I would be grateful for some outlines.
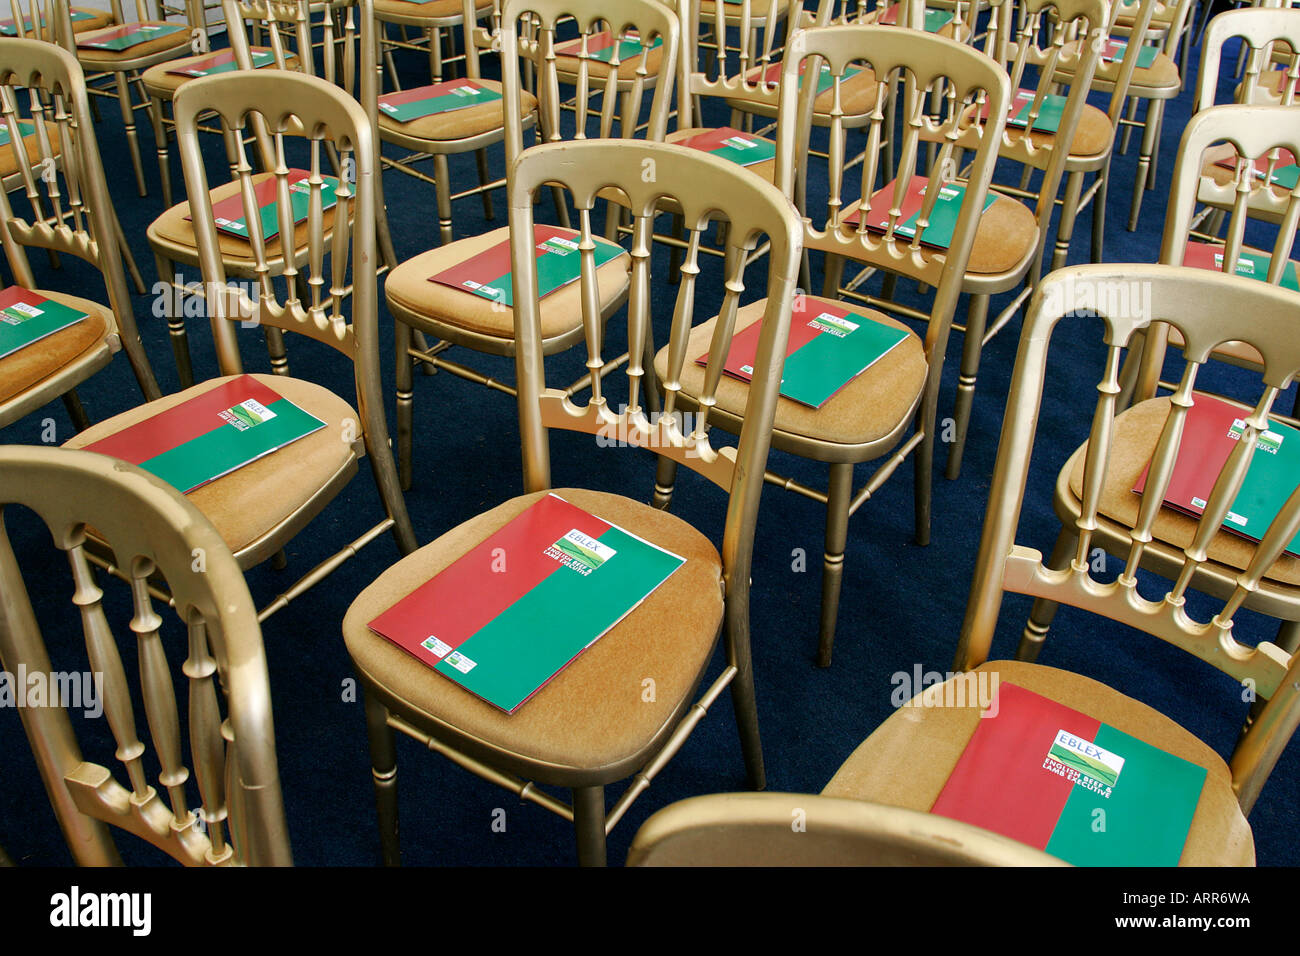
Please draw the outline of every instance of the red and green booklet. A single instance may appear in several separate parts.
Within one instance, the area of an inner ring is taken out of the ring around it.
[[[433,115],[447,113],[483,104],[503,100],[502,94],[471,79],[459,79],[387,94],[379,98],[378,106],[389,118],[403,123]]]
[[[81,48],[102,49],[118,51],[127,49],[188,29],[180,24],[158,23],[154,24],[137,22],[76,35],[76,45]]]
[[[1223,272],[1224,246],[1194,241],[1188,241],[1182,265],[1189,267]],[[1238,255],[1235,271],[1236,275],[1266,281],[1271,263],[1271,255],[1242,248]],[[1300,292],[1300,280],[1297,275],[1297,263],[1289,260],[1283,271],[1279,284],[1282,288]]]
[[[444,676],[501,710],[513,713],[581,653],[609,631],[685,563],[684,559],[585,511],[550,493],[368,624],[370,628]]]
[[[258,207],[263,240],[268,242],[280,234],[280,218],[278,206],[278,177],[271,176],[257,183],[253,189]],[[242,193],[237,193],[212,205],[212,210],[216,227],[219,231],[242,238],[248,238],[248,226]],[[295,168],[288,171],[292,217],[296,226],[308,219],[311,188],[309,184],[310,172]],[[336,206],[338,181],[335,177],[324,176],[321,190],[322,212]]]
[[[1079,866],[1174,866],[1179,861],[1207,773],[1206,769],[1170,754],[1080,712],[1014,684],[1002,680],[995,701],[977,727],[930,812],[967,822],[1012,838]]]
[[[679,141],[675,144],[709,153],[742,166],[750,166],[772,160],[775,156],[775,144],[768,140],[744,133],[729,126],[703,132]]]
[[[200,60],[192,61],[187,64],[171,68],[167,72],[172,74],[191,77],[199,77],[235,71],[239,68],[234,56],[233,50],[224,50]],[[251,51],[251,61],[254,69],[258,69],[271,65],[275,62],[275,55],[269,51]]]
[[[0,20],[0,36],[18,36],[16,21],[12,18]],[[94,19],[94,14],[88,11],[72,9],[70,13],[70,22],[75,23]],[[29,16],[25,16],[22,22],[24,32],[30,34],[34,28],[34,20]],[[45,22],[43,16],[40,21],[43,28]]]
[[[325,427],[324,423],[250,375],[242,375],[87,446],[84,450],[105,454],[138,465],[185,494]]]
[[[954,19],[953,13],[941,10],[927,10],[924,15],[924,31],[930,33],[936,33]],[[892,25],[897,23],[901,4],[892,4],[880,16],[876,22],[880,25]]]
[[[802,296],[795,299],[780,391],[781,396],[818,409],[843,388],[905,339],[907,332],[843,308]],[[723,371],[745,382],[752,380],[762,321],[750,325],[733,336]],[[706,365],[709,357],[707,352],[696,361],[700,365]]]
[[[84,312],[47,299],[38,293],[15,286],[0,289],[0,359],[53,334],[80,322],[88,317]]]
[[[1270,159],[1266,156],[1256,158],[1253,163],[1254,178],[1263,179],[1267,174],[1270,184],[1280,186],[1285,189],[1294,189],[1300,179],[1300,167],[1297,166],[1295,157],[1286,148],[1279,148],[1277,157],[1272,160],[1273,169],[1270,174],[1268,170]],[[1217,161],[1216,166],[1235,171],[1239,160],[1236,156]]]
[[[1121,62],[1126,54],[1127,42],[1108,40],[1100,56],[1101,62],[1106,63]],[[1137,69],[1147,69],[1154,63],[1159,50],[1153,46],[1145,45],[1140,48],[1137,60]]]
[[[513,279],[510,247],[508,239],[431,277],[429,280],[513,307]],[[575,281],[580,277],[581,259],[578,244],[578,233],[573,230],[540,224],[534,226],[539,298]],[[602,238],[595,238],[594,262],[597,268],[625,253],[621,246]]]
[[[966,195],[964,183],[953,182],[941,187],[937,196],[926,227],[918,240],[922,245],[942,250],[950,248],[956,224]],[[894,230],[895,235],[910,238],[916,235],[916,230],[929,181],[926,177],[913,176],[908,185]],[[872,195],[866,229],[883,234],[887,232],[896,181],[892,181]],[[842,220],[844,225],[857,225],[861,209],[856,209]],[[987,210],[996,199],[989,193],[985,198],[983,209]]]
[[[1191,515],[1202,515],[1217,478],[1244,429],[1248,410],[1202,393],[1195,393],[1193,406],[1186,414],[1179,451],[1164,499],[1165,504]],[[1259,541],[1300,481],[1300,431],[1278,422],[1270,421],[1269,427],[1257,436],[1256,446],[1244,481],[1225,518],[1224,529],[1251,540]],[[1133,488],[1136,493],[1143,493],[1149,469],[1144,469]],[[1300,557],[1300,534],[1286,548],[1288,553]]]
[[[616,51],[620,63],[624,63],[649,51],[662,46],[662,37],[658,36],[647,46],[643,46],[642,40],[635,31],[629,31],[620,35],[616,44],[613,35],[609,30],[589,36],[586,41],[587,58],[607,63],[612,62]],[[582,38],[556,46],[555,51],[558,55],[571,56],[580,56],[582,51]]]
[[[1034,118],[1033,132],[1056,133],[1059,129],[1067,97],[1056,94],[1046,94],[1039,105],[1039,114]],[[1023,129],[1028,127],[1033,103],[1037,94],[1035,90],[1022,88],[1017,91],[1008,110],[1007,125]],[[980,120],[987,119],[989,111],[988,103],[983,103],[980,114]]]
[[[820,96],[832,87],[834,80],[829,64],[823,63],[820,70],[816,95]],[[779,83],[784,64],[779,62],[769,65],[762,75],[763,82],[768,86]],[[842,80],[848,80],[862,71],[851,67],[845,70],[842,76]],[[809,60],[805,59],[800,63],[798,73],[801,79],[805,75]]]

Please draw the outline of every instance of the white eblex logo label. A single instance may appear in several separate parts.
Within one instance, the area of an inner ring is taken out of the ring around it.
[[[1092,742],[1061,729],[1056,734],[1043,763],[1043,768],[1066,778],[1077,785],[1108,798],[1117,783],[1125,761],[1123,757],[1102,748]]]
[[[19,302],[0,310],[0,321],[13,325],[17,325],[30,319],[41,316],[44,310],[26,303]]]
[[[1266,429],[1257,433],[1256,440],[1256,449],[1271,454],[1276,454],[1284,441],[1284,435]],[[1237,441],[1243,433],[1247,423],[1241,419],[1234,419],[1233,424],[1229,430],[1228,437]]]
[[[219,413],[221,418],[241,432],[277,417],[276,414],[254,399],[249,399]]]
[[[618,553],[612,548],[574,528],[545,550],[546,556],[553,558],[565,566],[585,576]]]
[[[432,652],[434,656],[440,658],[444,657],[453,649],[448,645],[431,634],[425,641],[423,641],[421,646]]]
[[[823,312],[808,322],[809,326],[837,337],[843,338],[858,328],[857,324],[844,317],[836,316],[827,312]]]

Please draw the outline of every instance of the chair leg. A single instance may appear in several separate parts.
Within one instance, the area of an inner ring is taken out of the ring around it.
[[[137,184],[139,196],[147,196],[134,113],[134,108],[128,80],[125,73],[119,72],[114,74],[121,113]]]
[[[1294,621],[1281,621],[1279,627],[1278,634],[1274,641],[1274,643],[1288,653],[1293,655],[1300,647],[1300,622]]]
[[[1106,208],[1109,180],[1109,159],[1106,165],[1097,173],[1099,185],[1092,202],[1092,223],[1091,262],[1101,264],[1104,260],[1104,238],[1106,215]]]
[[[573,788],[573,805],[579,865],[585,867],[604,867],[606,863],[606,834],[605,830],[606,814],[603,786]]]
[[[443,154],[438,154],[433,157],[436,186],[436,201],[439,220],[440,243],[444,246],[449,245],[453,240],[451,209],[451,193],[449,167],[447,156]]]
[[[489,176],[487,153],[486,148],[475,151],[477,168],[480,186],[486,187],[490,181]],[[487,221],[494,220],[494,211],[491,190],[484,188],[481,194],[484,217]]]
[[[1134,188],[1127,227],[1131,233],[1136,229],[1143,197],[1148,185],[1148,176],[1154,177],[1152,165],[1153,154],[1158,145],[1159,119],[1162,101],[1152,101],[1148,105],[1147,114],[1135,177]]]
[[[827,253],[824,258],[824,267],[823,298],[838,299],[840,286],[842,282],[844,267],[844,257]]]
[[[966,328],[954,408],[955,438],[949,449],[945,475],[950,480],[955,480],[959,476],[971,413],[990,299],[989,295],[978,295],[972,294],[969,301]]]
[[[1052,260],[1051,270],[1053,271],[1065,265],[1068,255],[1081,194],[1084,173],[1080,171],[1070,172],[1068,177]],[[1094,200],[1094,217],[1098,214],[1097,207]]]
[[[728,602],[725,624],[737,655],[728,662],[737,667],[737,674],[729,686],[749,787],[757,792],[765,789],[766,784],[764,763],[759,728],[750,644],[748,608]]]
[[[173,204],[169,160],[169,141],[163,118],[163,103],[160,98],[152,97],[151,102],[150,117],[152,124],[156,146],[156,150],[164,207],[170,209]]]
[[[818,667],[828,667],[831,661],[842,584],[844,556],[853,486],[853,463],[835,463],[830,465],[819,631]]]
[[[1123,117],[1130,122],[1123,124],[1120,136],[1120,147],[1119,151],[1121,155],[1126,155],[1128,150],[1133,129],[1132,123],[1136,120],[1138,108],[1138,97],[1129,97]]]
[[[399,481],[403,491],[409,490],[412,482],[413,405],[413,361],[409,354],[412,329],[399,319],[395,324],[396,356],[396,410]]]
[[[155,251],[155,262],[158,275],[166,287],[163,292],[169,335],[178,373],[179,382],[182,389],[190,387],[194,384],[194,378],[186,328],[184,323],[182,296],[176,289],[176,276],[172,273],[173,264]],[[173,310],[174,305],[180,305],[180,308]]]
[[[673,494],[677,469],[677,463],[668,457],[660,455],[658,459],[654,494],[652,505],[657,509],[667,511],[670,507]]]
[[[932,480],[936,416],[932,408],[927,410],[926,405],[931,399],[923,399],[922,409],[918,414],[917,427],[924,428],[924,438],[915,451],[914,470],[915,541],[918,546],[928,546],[930,540],[932,501]]]
[[[388,710],[367,691],[363,694],[370,749],[382,862],[384,866],[400,866],[400,857],[395,734],[387,722]]]
[[[1017,661],[1035,662],[1045,640],[1058,606],[1057,602],[1039,598],[1034,602],[1016,654]],[[1073,529],[1063,526],[1056,540],[1048,562],[1048,567],[1057,570],[1064,568],[1077,542],[1077,536]]]
[[[91,423],[75,389],[71,389],[62,396],[63,402],[77,432],[80,432],[90,427]]]

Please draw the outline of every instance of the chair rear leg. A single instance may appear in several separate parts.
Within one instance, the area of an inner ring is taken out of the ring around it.
[[[143,197],[147,195],[134,113],[134,106],[131,94],[129,81],[125,73],[117,72],[114,76],[122,119],[131,157],[139,195]]]
[[[409,353],[412,329],[398,319],[395,323],[396,357],[396,393],[398,462],[400,486],[405,491],[410,489],[412,481],[413,411],[413,361]]]
[[[176,286],[177,279],[171,262],[155,250],[155,262],[158,275],[165,287],[162,291],[170,341],[177,368],[179,382],[182,389],[190,387],[194,384],[194,378],[191,358],[183,312],[182,293]]]
[[[573,788],[573,804],[579,866],[587,867],[604,867],[606,863],[606,834],[605,830],[606,814],[603,786]]]
[[[950,480],[954,480],[959,476],[972,408],[978,369],[980,361],[990,299],[988,295],[971,294],[970,298],[954,409],[955,429],[954,442],[950,445],[945,476]]]
[[[668,457],[660,455],[658,460],[653,501],[652,506],[658,509],[667,511],[670,507],[673,494],[677,469],[677,463]]]
[[[367,689],[363,695],[370,748],[382,863],[386,866],[400,866],[400,855],[395,734],[387,722],[389,712]]]
[[[819,631],[818,667],[828,667],[831,661],[842,583],[844,555],[852,494],[853,468],[852,463],[835,463],[830,465]]]

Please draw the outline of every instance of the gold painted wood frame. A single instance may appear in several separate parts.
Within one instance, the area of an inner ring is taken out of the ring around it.
[[[81,258],[101,271],[107,295],[107,308],[98,301],[45,289],[41,293],[87,314],[90,318],[0,360],[0,425],[8,424],[62,395],[77,428],[89,425],[74,388],[107,363],[123,347],[145,400],[157,399],[161,394],[139,336],[121,257],[121,230],[109,196],[81,70],[73,56],[55,45],[34,39],[0,38],[0,114],[10,130],[20,130],[19,121],[33,125],[31,135],[13,135],[0,151],[0,162],[22,186],[12,192],[0,191],[0,239],[9,268],[19,286],[37,289],[26,249],[34,248]]]
[[[521,154],[511,173],[511,242],[519,300],[515,315],[525,494],[467,522],[390,568],[353,603],[342,626],[345,640],[364,687],[384,862],[398,863],[395,730],[400,730],[471,771],[575,822],[580,863],[604,864],[606,834],[678,749],[724,688],[730,686],[750,784],[758,790],[765,783],[750,652],[749,592],[754,532],[788,334],[801,245],[797,214],[778,190],[717,157],[669,144],[590,140],[538,146]],[[448,680],[368,628],[368,623],[544,495],[551,486],[550,433],[553,429],[630,437],[619,444],[652,450],[701,474],[729,495],[720,548],[682,520],[620,495],[579,489],[556,489],[563,498],[687,559],[672,577],[512,714],[506,715]],[[651,340],[651,235],[655,216],[664,201],[678,204],[694,245],[713,219],[726,218],[730,245],[722,320],[716,323],[700,415],[683,427],[677,380],[695,356],[687,350],[695,312],[696,269],[684,264],[671,322],[663,415],[649,414],[650,374],[642,361]],[[580,306],[591,387],[585,398],[549,381],[533,239],[533,193],[548,183],[567,189],[579,216]],[[739,445],[718,447],[710,441],[712,394],[718,388],[746,283],[746,254],[764,239],[770,244],[762,331]],[[598,292],[591,211],[610,189],[619,189],[635,220],[627,325],[630,358],[622,370],[610,371],[603,352],[606,317]],[[727,665],[701,696],[696,694],[721,636]],[[631,777],[627,791],[607,810],[604,786]],[[563,802],[536,784],[572,789],[573,803]],[[641,695],[646,674],[656,675],[653,701]]]
[[[64,703],[19,710],[51,803],[75,863],[88,867],[122,863],[107,824],[128,831],[188,865],[289,865],[292,861],[280,788],[267,666],[256,611],[240,570],[219,535],[193,504],[159,479],[131,465],[92,453],[40,447],[0,447],[0,518],[6,505],[20,505],[37,513],[69,561],[84,642],[85,678],[91,678],[113,737],[125,787],[112,769],[85,757]],[[50,654],[4,523],[0,524],[0,667],[54,677]],[[138,668],[131,680],[90,560],[88,528],[109,548],[131,582],[132,612],[125,644],[138,648]],[[152,580],[165,579],[175,616],[151,598]],[[186,680],[186,703],[178,702],[172,671],[179,655]],[[131,686],[138,685],[148,737],[142,741]],[[76,660],[75,640],[55,643],[61,660]],[[157,787],[146,776],[146,763],[160,767]],[[193,771],[181,759],[185,742],[192,757]],[[57,620],[46,620],[47,631],[57,631]]]

